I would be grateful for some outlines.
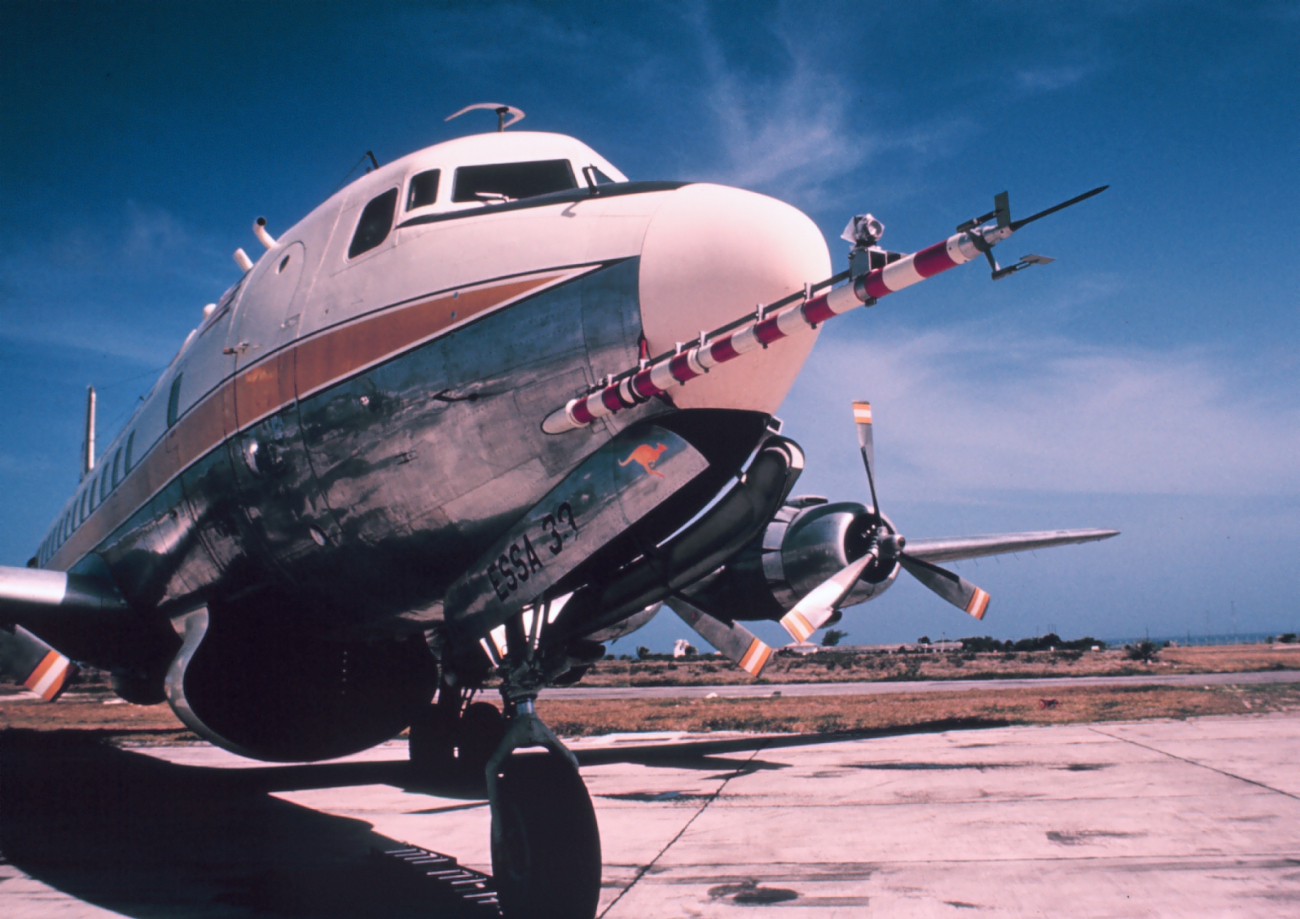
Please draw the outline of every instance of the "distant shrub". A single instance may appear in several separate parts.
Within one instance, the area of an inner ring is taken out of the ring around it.
[[[1297,633],[1284,633],[1276,639],[1279,643],[1292,644],[1297,642]]]
[[[1057,634],[1050,632],[1042,636],[1021,639],[1013,642],[1009,640],[1002,642],[987,636],[980,638],[961,638],[965,650],[978,652],[1001,651],[1033,652],[1038,651],[1057,650],[1086,651],[1095,646],[1104,650],[1106,644],[1090,636],[1068,641],[1060,638]]]
[[[1145,639],[1132,645],[1126,645],[1125,648],[1127,660],[1149,662],[1155,659],[1161,649],[1158,645]]]

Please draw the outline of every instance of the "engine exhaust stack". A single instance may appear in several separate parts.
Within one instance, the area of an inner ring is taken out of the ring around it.
[[[264,217],[260,216],[255,221],[253,225],[253,232],[266,249],[272,249],[277,243],[276,239],[265,229],[267,222]]]

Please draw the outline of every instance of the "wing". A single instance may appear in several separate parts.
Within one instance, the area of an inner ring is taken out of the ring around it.
[[[954,537],[907,539],[906,555],[932,563],[951,561],[1103,540],[1118,535],[1120,531],[1107,529],[1075,529]]]
[[[0,625],[21,624],[39,630],[39,623],[58,613],[101,612],[124,612],[129,608],[114,586],[94,576],[41,569],[0,566]]]

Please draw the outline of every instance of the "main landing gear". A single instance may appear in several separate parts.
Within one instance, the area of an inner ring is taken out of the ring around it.
[[[484,703],[464,704],[462,695],[445,677],[438,702],[411,731],[411,759],[418,773],[448,779],[463,792],[478,794],[485,788],[491,808],[491,850],[494,882],[505,919],[593,919],[598,904],[602,867],[599,834],[594,808],[578,770],[578,761],[536,714],[535,703],[539,690],[553,676],[535,654],[544,613],[531,616],[532,635],[525,631],[525,615],[516,616],[506,624],[507,651],[498,668],[505,711],[503,719],[494,706]],[[517,752],[540,747],[543,752]]]

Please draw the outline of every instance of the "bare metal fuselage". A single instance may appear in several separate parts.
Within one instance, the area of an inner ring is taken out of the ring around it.
[[[132,609],[154,626],[265,589],[294,598],[295,614],[318,635],[387,637],[425,630],[442,619],[444,591],[504,532],[580,463],[623,429],[686,408],[754,416],[775,411],[811,347],[812,338],[777,345],[743,370],[695,387],[678,405],[659,399],[581,431],[548,437],[539,425],[549,410],[637,360],[643,346],[655,353],[829,273],[825,244],[808,218],[780,203],[735,189],[643,183],[602,187],[605,194],[500,206],[440,203],[411,212],[399,207],[384,242],[355,257],[347,253],[364,206],[391,188],[403,199],[411,178],[436,166],[449,178],[462,163],[565,156],[577,171],[590,164],[617,176],[616,170],[577,141],[552,135],[484,135],[427,149],[367,175],[285,232],[196,329],[135,416],[107,449],[41,545],[40,564],[57,570],[106,569]],[[78,642],[83,659],[112,664],[101,637]],[[743,454],[756,445],[763,424],[736,427]]]

